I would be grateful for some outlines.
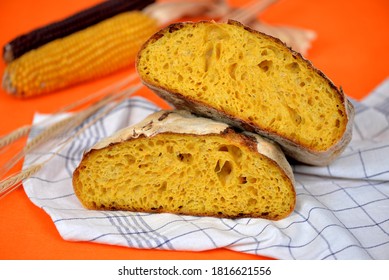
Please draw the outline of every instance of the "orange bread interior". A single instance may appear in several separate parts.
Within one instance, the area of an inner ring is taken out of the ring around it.
[[[290,214],[295,204],[295,193],[292,180],[275,161],[257,151],[256,143],[249,138],[230,131],[223,134],[198,135],[167,133],[158,134],[152,137],[141,137],[112,144],[102,149],[92,150],[86,154],[74,173],[73,182],[75,193],[86,208],[108,210],[122,210],[152,212],[165,212],[181,214],[236,218],[241,217],[259,217],[275,220],[283,218]],[[281,153],[278,148],[277,153]]]

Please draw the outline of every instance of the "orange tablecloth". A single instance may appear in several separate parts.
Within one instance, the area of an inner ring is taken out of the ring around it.
[[[318,1],[290,0],[281,0],[265,11],[261,17],[266,22],[276,24],[285,24],[308,28],[316,31],[318,36],[307,56],[314,64],[333,80],[336,85],[342,86],[347,95],[356,99],[362,98],[389,75],[389,39],[387,35],[389,28],[389,2],[385,0],[351,1],[322,0]],[[67,242],[60,237],[48,215],[29,201],[21,187],[0,201],[0,259],[258,259],[267,257],[249,255],[223,249],[201,252],[184,252],[153,250],[141,250],[81,242]],[[0,112],[2,119],[0,127],[0,136],[23,125],[31,123],[34,112],[50,113],[128,75],[133,68],[113,74],[108,77],[46,95],[26,100],[21,100],[11,97],[0,89]],[[52,1],[42,0],[0,1],[0,45],[2,46],[16,36],[39,26],[64,17],[100,1],[96,0],[67,1],[63,0]],[[147,89],[143,89],[138,93],[164,106],[164,103]],[[0,154],[0,164],[4,164],[11,149],[5,154]],[[0,61],[0,73],[3,74],[5,63]],[[234,6],[246,1],[230,1]],[[13,171],[21,169],[20,163]]]

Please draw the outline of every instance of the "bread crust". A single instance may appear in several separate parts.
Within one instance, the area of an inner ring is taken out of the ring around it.
[[[302,61],[313,71],[322,77],[331,88],[335,90],[345,110],[347,123],[345,129],[341,138],[328,149],[325,151],[318,151],[311,147],[303,145],[300,143],[292,141],[281,135],[264,127],[257,126],[234,115],[231,115],[224,111],[213,108],[207,104],[183,95],[170,89],[157,84],[149,80],[145,77],[141,77],[142,83],[179,110],[187,110],[205,117],[209,117],[218,121],[220,121],[247,131],[252,132],[271,139],[277,142],[282,148],[286,155],[300,162],[312,165],[324,166],[329,164],[339,156],[351,140],[354,115],[354,110],[353,106],[346,96],[341,88],[337,88],[331,80],[321,71],[313,66],[311,62],[303,57],[300,53],[294,51],[279,39],[252,29],[234,20],[229,20],[228,24],[239,26],[252,33],[267,37],[275,43],[283,45],[292,54],[294,58]],[[142,55],[142,51],[150,44],[161,38],[167,32],[171,33],[181,29],[187,25],[206,24],[211,21],[201,21],[197,23],[189,22],[184,22],[174,23],[154,34],[141,48],[138,54],[136,62],[136,67]]]
[[[151,115],[136,125],[122,129],[110,137],[104,139],[96,144],[89,150],[84,153],[80,164],[75,170],[73,174],[73,185],[75,193],[85,207],[94,210],[123,210],[160,213],[165,211],[158,209],[128,209],[109,207],[98,207],[85,203],[82,198],[79,175],[83,168],[83,162],[99,150],[107,148],[128,141],[134,141],[141,138],[154,137],[155,135],[162,134],[167,136],[175,134],[186,134],[192,137],[198,137],[204,135],[223,135],[223,137],[233,137],[238,140],[240,144],[245,146],[254,153],[258,153],[266,158],[276,166],[283,175],[284,178],[290,182],[291,190],[294,196],[288,215],[293,211],[296,201],[296,194],[294,188],[295,182],[293,172],[282,151],[278,145],[270,140],[248,132],[237,133],[235,129],[224,123],[220,123],[213,120],[198,117],[193,114],[186,111],[161,111]],[[241,215],[234,217],[223,214],[197,213],[185,213],[169,211],[170,213],[203,216],[209,216],[223,218],[241,218],[245,217],[268,218],[260,213],[253,213],[249,215]],[[181,120],[181,124],[176,122]],[[281,216],[278,219],[285,217]]]
[[[90,150],[84,153],[84,158],[91,151],[105,148],[125,141],[129,141],[141,137],[151,137],[158,134],[165,133],[171,133],[188,134],[194,136],[216,134],[225,134],[230,133],[235,130],[234,127],[230,126],[226,123],[213,120],[206,118],[199,117],[194,114],[184,110],[164,110],[156,113],[152,114],[137,124],[120,130],[111,136],[103,139],[90,148]],[[242,139],[242,144],[246,146],[251,150],[259,153],[267,157],[279,165],[286,174],[289,179],[294,180],[294,176],[291,167],[284,157],[281,149],[278,144],[269,139],[261,137],[253,133],[244,131],[239,134]],[[256,145],[253,144],[255,141]]]

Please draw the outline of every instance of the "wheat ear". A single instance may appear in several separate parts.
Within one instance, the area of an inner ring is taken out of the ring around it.
[[[54,112],[51,114],[54,116],[62,113],[69,112],[77,108],[88,104],[99,98],[105,98],[106,96],[118,91],[119,90],[124,87],[127,86],[137,78],[137,73],[132,73],[131,75],[94,93],[93,93],[82,99],[65,106]],[[31,130],[38,126],[43,126],[48,121],[47,119],[43,121],[33,125],[26,125],[19,128],[1,137],[0,138],[0,149],[5,148],[22,138],[27,136]]]
[[[256,18],[258,14],[262,12],[271,5],[275,3],[278,0],[264,0],[260,1],[256,0],[252,0],[241,7],[232,11],[231,11],[224,16],[220,21],[223,22],[227,21],[229,19],[233,19],[240,22],[244,23],[250,21],[254,18]]]
[[[91,122],[84,126],[70,137],[66,139],[66,141],[59,146],[58,150],[54,153],[47,159],[40,163],[34,163],[29,167],[5,179],[0,181],[0,199],[14,190],[21,185],[22,181],[27,179],[40,170],[53,158],[59,154],[74,138],[78,136],[105,116],[109,114],[116,106],[114,105],[133,94],[143,86],[139,84],[129,88],[131,89],[124,90],[114,96],[111,97],[99,102],[100,103],[98,107],[99,109],[104,108]],[[77,123],[82,122],[87,114],[84,112],[82,112],[84,116],[76,115]]]

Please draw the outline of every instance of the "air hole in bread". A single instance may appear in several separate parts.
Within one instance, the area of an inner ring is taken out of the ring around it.
[[[214,170],[218,177],[218,178],[222,184],[223,185],[225,185],[229,177],[229,176],[232,172],[233,168],[231,162],[228,161],[222,162],[222,160],[218,160],[217,162]]]
[[[340,127],[340,120],[338,119],[336,119],[335,124],[336,127]]]
[[[131,165],[135,163],[136,161],[136,160],[133,156],[129,155],[125,155],[125,158],[128,164]]]
[[[170,145],[166,145],[166,149],[168,153],[172,154],[174,150],[173,146]]]
[[[248,182],[246,177],[242,176],[240,176],[239,179],[239,183],[242,184],[246,184]]]
[[[222,46],[221,48],[221,43],[219,42],[215,44],[215,59],[218,60],[220,59],[222,50],[221,51]]]
[[[236,80],[236,73],[237,63],[234,63],[230,65],[228,69],[228,72],[230,76],[233,80]]]
[[[239,162],[243,154],[242,150],[238,147],[233,145],[222,145],[218,150],[222,152],[228,152],[232,157],[235,162]]]
[[[294,62],[290,63],[285,66],[286,68],[287,69],[293,73],[298,73],[300,72],[300,68],[297,62]]]
[[[261,61],[258,65],[258,66],[262,71],[266,73],[267,72],[270,70],[273,64],[274,63],[270,60],[265,60]]]
[[[192,154],[188,153],[179,153],[177,156],[178,159],[182,162],[187,163],[191,163],[193,159],[193,158]]]
[[[247,202],[248,206],[250,206],[255,205],[257,202],[257,200],[253,198],[251,198],[248,200],[248,204]]]
[[[302,121],[302,117],[301,116],[296,109],[293,108],[289,106],[286,106],[288,110],[290,116],[294,121],[297,125],[300,125]],[[292,138],[294,138],[293,136]]]
[[[158,191],[160,193],[162,193],[166,191],[167,186],[167,182],[165,181],[159,186]]]

